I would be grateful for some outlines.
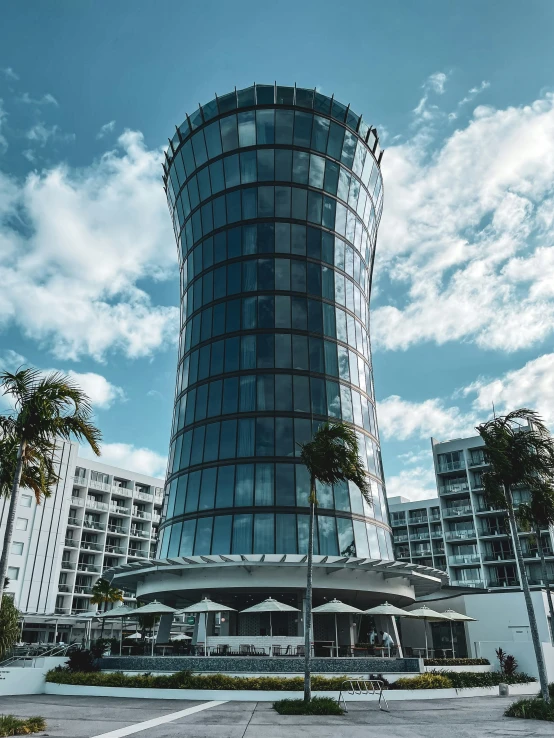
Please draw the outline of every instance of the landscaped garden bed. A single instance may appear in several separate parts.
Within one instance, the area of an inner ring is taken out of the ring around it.
[[[9,736],[28,735],[46,730],[46,721],[41,717],[18,718],[11,715],[0,715],[0,737]]]
[[[522,699],[515,702],[504,712],[505,716],[509,717],[540,720],[554,722],[554,682],[549,685],[550,702],[545,702],[540,695],[533,698]]]

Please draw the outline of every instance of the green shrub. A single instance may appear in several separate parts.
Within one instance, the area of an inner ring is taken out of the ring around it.
[[[454,685],[446,674],[432,672],[428,672],[415,677],[407,677],[398,679],[391,687],[394,689],[445,689],[450,688]]]
[[[96,662],[96,659],[92,651],[83,649],[79,650],[73,650],[69,652],[67,664],[65,668],[71,672],[91,672],[98,671],[99,667]]]
[[[510,684],[516,684],[532,682],[536,681],[536,679],[524,673],[508,674],[497,672],[473,673],[475,672],[437,672],[448,676],[453,686],[458,689],[480,687],[493,687],[497,686],[501,683]]]
[[[488,659],[480,658],[456,658],[436,659],[426,658],[423,663],[427,666],[459,666],[482,665],[490,665],[490,661]]]
[[[306,703],[301,699],[285,699],[274,703],[273,707],[280,715],[344,715],[344,710],[339,705],[337,701],[330,697],[315,697]]]
[[[41,717],[17,718],[11,715],[0,715],[0,736],[8,736],[27,735],[40,732],[46,730],[46,721]]]
[[[521,699],[515,702],[506,709],[504,715],[508,717],[541,720],[554,722],[554,705],[550,702],[546,702],[540,697],[535,698]]]

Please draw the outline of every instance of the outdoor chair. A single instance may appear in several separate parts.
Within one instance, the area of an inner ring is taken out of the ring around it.
[[[247,644],[243,644],[239,645],[239,651],[240,655],[249,655],[251,652],[251,646]]]
[[[296,648],[296,656],[299,656],[304,657],[305,655],[305,646],[301,645],[297,645]]]

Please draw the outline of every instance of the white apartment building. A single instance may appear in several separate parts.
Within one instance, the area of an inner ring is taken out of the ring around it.
[[[517,590],[520,586],[515,556],[508,531],[506,511],[493,508],[486,503],[481,478],[488,465],[481,438],[477,436],[441,442],[431,439],[437,486],[438,497],[412,502],[400,497],[388,498],[396,559],[443,568],[448,573],[452,585],[476,587],[495,591],[509,589]],[[535,533],[520,531],[520,538],[530,585],[539,588],[544,585]],[[554,539],[552,530],[544,529],[541,533],[541,543],[546,554],[549,583],[554,584]],[[516,505],[528,499],[528,492],[523,489],[514,493]]]
[[[79,457],[77,443],[62,442],[58,450],[59,480],[51,492],[51,496],[38,505],[31,491],[22,489],[17,507],[15,528],[8,564],[9,592],[13,594],[17,606],[23,614],[73,615],[97,609],[90,602],[93,586],[104,570],[123,563],[131,563],[154,557],[163,500],[163,480]],[[0,536],[4,533],[10,500],[3,497],[0,501]],[[132,604],[134,593],[126,591],[124,604]]]

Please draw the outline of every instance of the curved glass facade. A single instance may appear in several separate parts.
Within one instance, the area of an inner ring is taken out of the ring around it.
[[[258,85],[223,96],[198,109],[177,131],[165,155],[164,182],[178,246],[181,275],[181,325],[177,379],[164,511],[160,530],[159,557],[216,554],[304,554],[307,550],[309,477],[299,458],[299,443],[309,440],[320,422],[339,417],[355,426],[371,482],[374,504],[369,508],[354,484],[319,489],[315,553],[393,559],[383,482],[373,388],[369,331],[369,297],[377,229],[382,209],[381,155],[375,131],[347,107],[312,90]]]

